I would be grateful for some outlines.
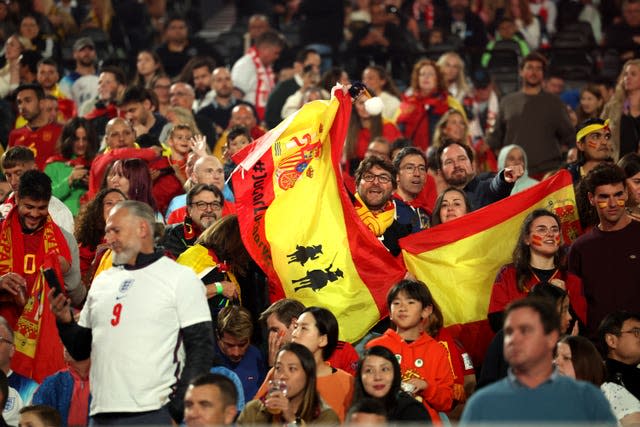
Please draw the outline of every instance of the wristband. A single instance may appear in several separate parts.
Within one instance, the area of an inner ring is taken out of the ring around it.
[[[216,287],[217,293],[219,295],[223,293],[223,286],[221,282],[216,282],[214,283]]]

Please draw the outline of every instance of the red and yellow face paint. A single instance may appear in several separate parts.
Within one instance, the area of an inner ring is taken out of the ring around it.
[[[544,236],[542,236],[538,234],[532,234],[531,237],[531,245],[539,247],[543,246],[544,242]],[[553,236],[554,242],[557,246],[558,245],[560,244],[561,238],[559,234],[556,234]]]

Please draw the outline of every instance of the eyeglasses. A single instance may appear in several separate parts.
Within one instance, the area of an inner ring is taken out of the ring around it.
[[[7,339],[3,337],[0,337],[0,342],[4,342],[10,345],[13,345],[14,344],[13,341]]]
[[[620,331],[620,334],[629,333],[634,335],[636,339],[637,338],[640,338],[640,328],[633,328],[633,329],[625,331]]]
[[[550,233],[553,235],[559,234],[561,232],[560,231],[559,227],[555,226],[549,227],[551,228],[544,226],[537,226],[539,227],[535,227],[532,231],[536,234],[541,235],[545,235],[545,236]]]
[[[419,174],[423,174],[427,171],[426,167],[422,165],[417,165],[409,164],[402,167],[401,170],[409,173],[412,174],[418,171]]]
[[[386,184],[391,182],[393,178],[389,175],[385,174],[376,175],[376,174],[367,173],[362,176],[362,179],[367,182],[372,182],[377,178],[379,183]]]
[[[191,203],[191,205],[196,207],[200,210],[203,211],[209,208],[214,211],[218,211],[222,209],[222,205],[218,202],[208,202],[201,201],[197,202]]]

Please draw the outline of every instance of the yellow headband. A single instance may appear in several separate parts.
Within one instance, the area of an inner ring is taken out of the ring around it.
[[[604,124],[593,124],[586,126],[578,131],[576,137],[576,142],[578,142],[587,135],[591,133],[599,130],[604,129],[609,132],[609,119],[608,119],[606,120],[605,120]]]

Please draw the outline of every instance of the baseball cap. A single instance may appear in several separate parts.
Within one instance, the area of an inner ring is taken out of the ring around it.
[[[81,37],[74,42],[73,46],[73,50],[76,51],[80,50],[85,47],[89,46],[95,49],[95,45],[92,39],[88,37]]]

